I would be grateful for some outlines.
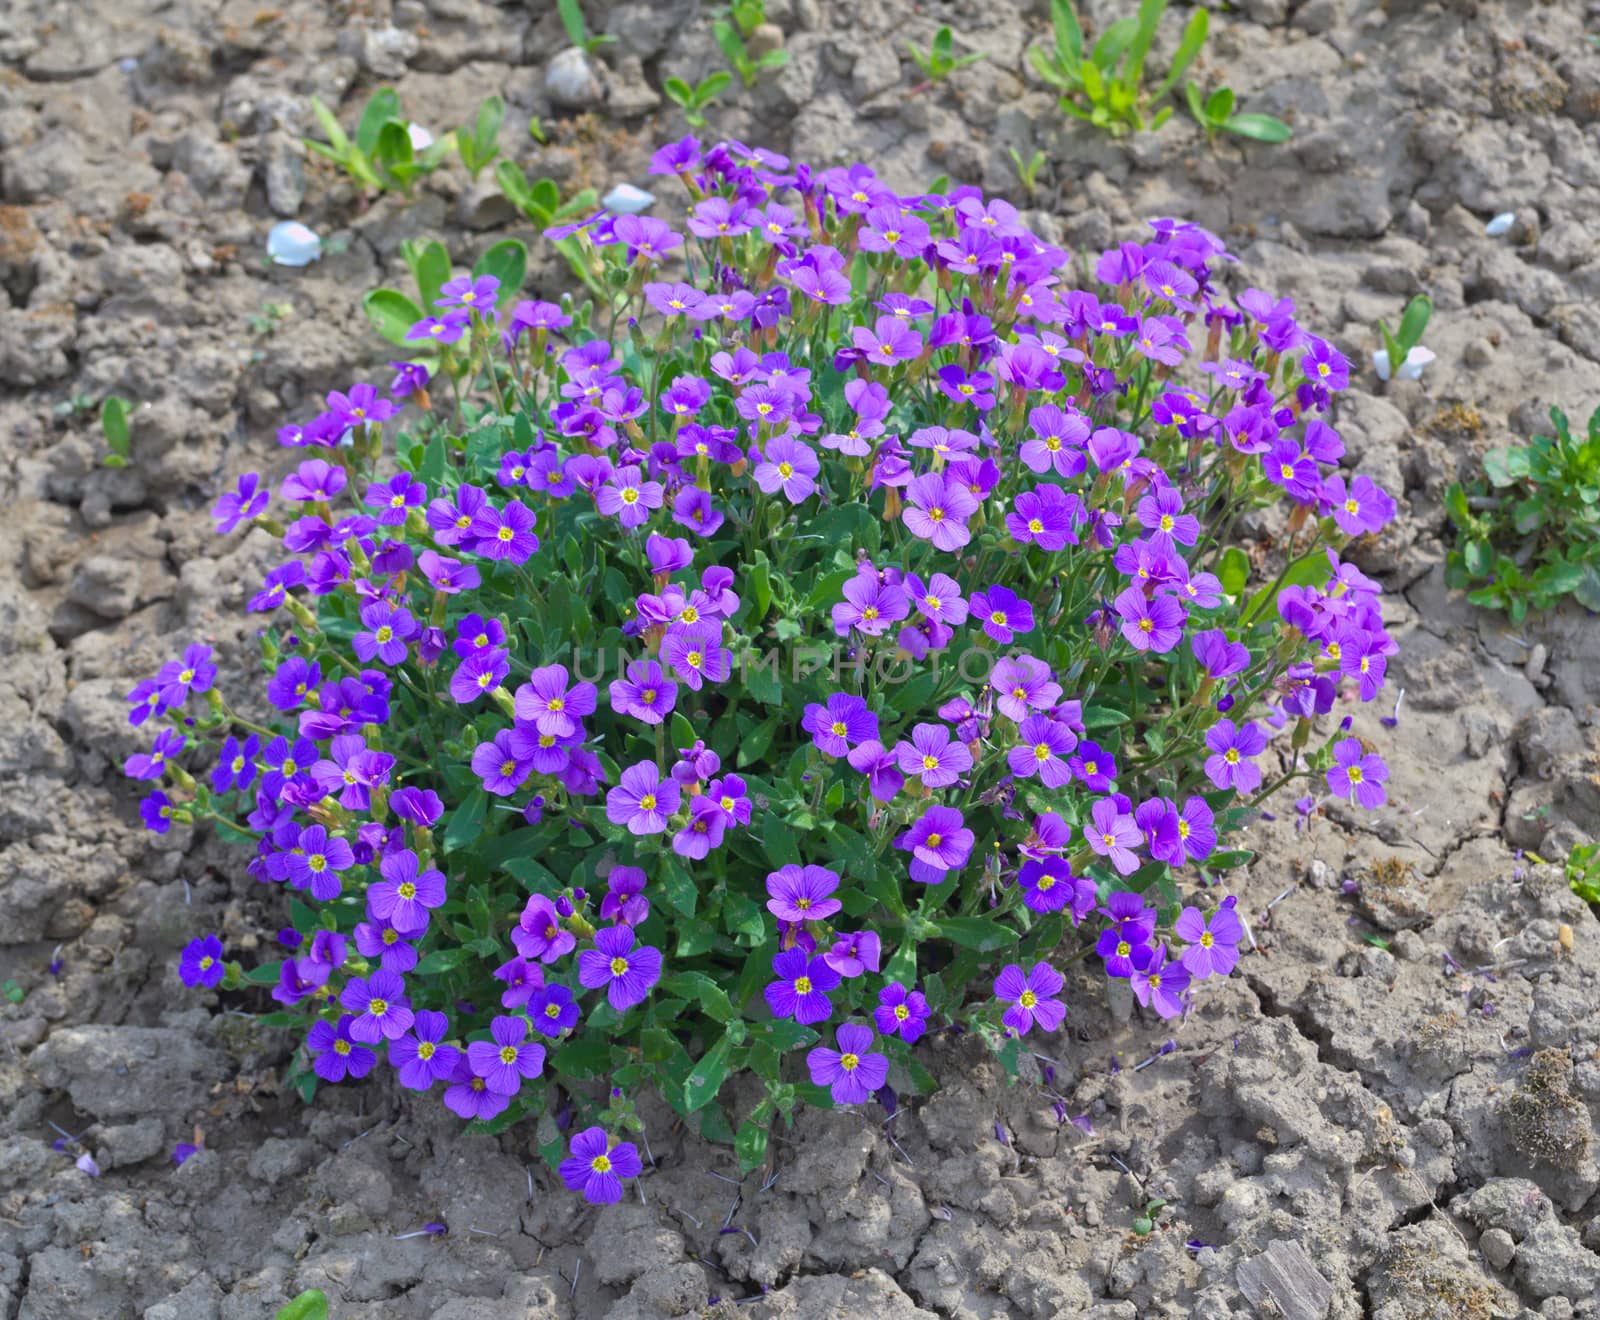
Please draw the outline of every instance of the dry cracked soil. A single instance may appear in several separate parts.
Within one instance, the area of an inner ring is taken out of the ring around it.
[[[1583,419],[1600,400],[1600,72],[1583,3],[1247,0],[1217,13],[1201,76],[1294,123],[1290,145],[1208,144],[1187,119],[1117,143],[1061,118],[1022,55],[1047,29],[1047,6],[1025,0],[767,0],[789,65],[715,107],[708,130],[827,164],[864,159],[906,192],[940,174],[1018,197],[1009,150],[1045,153],[1029,222],[1073,249],[1099,250],[1161,215],[1188,216],[1225,235],[1242,258],[1236,280],[1284,293],[1361,368],[1335,419],[1354,462],[1400,497],[1403,517],[1357,561],[1384,581],[1404,703],[1394,727],[1355,717],[1395,770],[1385,810],[1260,820],[1241,891],[1259,946],[1175,1033],[1155,1020],[1117,1024],[1087,978],[1036,1079],[1009,1084],[976,1043],[947,1039],[929,1054],[943,1089],[895,1115],[812,1114],[780,1143],[773,1172],[732,1186],[729,1160],[647,1108],[655,1162],[633,1200],[597,1210],[553,1190],[524,1134],[469,1138],[437,1104],[413,1105],[383,1083],[325,1092],[312,1109],[279,1090],[286,1041],[175,982],[174,955],[194,929],[217,929],[245,953],[281,916],[221,843],[198,831],[146,834],[118,766],[141,739],[125,722],[123,693],[191,637],[216,644],[235,687],[253,667],[243,597],[274,551],[263,532],[217,539],[207,508],[240,471],[284,469],[274,429],[387,358],[359,312],[365,290],[400,278],[402,239],[437,234],[462,263],[516,225],[499,196],[450,167],[413,200],[364,200],[299,146],[313,93],[350,120],[372,87],[393,84],[412,118],[441,132],[501,92],[515,158],[566,186],[644,183],[651,148],[686,131],[661,82],[718,67],[709,4],[588,0],[590,28],[616,35],[577,105],[552,106],[545,72],[567,42],[548,0],[13,0],[0,11],[0,969],[25,995],[0,1006],[0,1316],[7,1320],[259,1320],[303,1288],[323,1288],[337,1317],[875,1317],[1599,1317],[1600,1308],[1600,924],[1544,857],[1600,832],[1600,620],[1568,609],[1513,630],[1444,588],[1442,490],[1484,453],[1539,429],[1552,402]],[[1382,385],[1369,368],[1373,325],[1422,289],[1437,302],[1423,379]],[[947,22],[985,59],[925,92],[904,47]],[[324,259],[301,271],[267,264],[263,238],[278,217],[303,219],[325,237]],[[136,401],[131,466],[106,470],[92,405],[113,391]],[[562,270],[537,248],[530,286],[559,290]],[[205,1149],[176,1168],[171,1149],[199,1129]],[[1151,1198],[1167,1202],[1148,1235],[1132,1226]],[[549,127],[548,146],[518,135],[533,113]]]

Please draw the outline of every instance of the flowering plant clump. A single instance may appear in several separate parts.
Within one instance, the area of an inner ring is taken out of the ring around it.
[[[218,527],[267,526],[290,552],[250,602],[266,616],[267,722],[246,720],[218,694],[208,650],[196,646],[130,694],[131,718],[162,729],[127,772],[156,785],[143,810],[151,829],[204,819],[254,847],[250,873],[289,892],[283,959],[244,972],[212,935],[196,939],[179,970],[189,985],[272,986],[271,1022],[304,1032],[297,1077],[306,1092],[384,1067],[490,1131],[529,1117],[551,1168],[590,1199],[615,1200],[640,1166],[634,1096],[651,1087],[706,1136],[734,1143],[746,1169],[761,1163],[774,1116],[932,1087],[918,1042],[955,1025],[979,1033],[1015,1071],[1024,1042],[1060,1028],[1070,1008],[1063,968],[1085,959],[1164,1019],[1180,1017],[1208,979],[1230,974],[1248,932],[1217,875],[1249,859],[1228,842],[1265,794],[1302,776],[1371,808],[1384,801],[1384,762],[1342,725],[1313,746],[1313,725],[1345,697],[1374,698],[1391,652],[1374,583],[1338,556],[1347,541],[1381,529],[1395,507],[1368,479],[1335,474],[1343,445],[1323,416],[1349,376],[1344,358],[1297,323],[1292,304],[1251,289],[1230,301],[1215,283],[1229,256],[1210,232],[1172,219],[1077,270],[1008,206],[967,188],[902,198],[864,166],[815,172],[769,152],[686,139],[656,153],[653,172],[678,178],[690,201],[685,223],[603,213],[553,235],[578,238],[610,298],[604,310],[515,299],[491,277],[453,279],[414,334],[432,356],[400,365],[387,395],[360,384],[280,439],[307,454],[276,492],[252,474],[217,505]],[[1288,521],[1265,569],[1229,539],[1240,515],[1285,500]],[[719,1098],[730,1075],[751,1073],[765,1089],[735,1113]],[[201,744],[210,773],[182,768]]]

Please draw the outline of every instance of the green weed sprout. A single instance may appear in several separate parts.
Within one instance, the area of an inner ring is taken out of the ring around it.
[[[719,19],[713,22],[713,35],[720,49],[745,88],[751,88],[761,72],[781,68],[788,63],[789,52],[783,48],[769,51],[758,58],[752,58],[739,27],[723,19]]]
[[[1549,610],[1568,594],[1588,610],[1600,610],[1600,409],[1590,416],[1586,436],[1574,437],[1564,411],[1551,408],[1555,436],[1535,436],[1528,445],[1490,450],[1482,462],[1488,483],[1452,484],[1446,492],[1446,510],[1457,531],[1457,543],[1446,559],[1446,581],[1451,587],[1470,588],[1467,599],[1477,606],[1504,611],[1513,624],[1520,624],[1530,610]],[[1599,866],[1591,878],[1600,882]]]
[[[481,172],[499,153],[497,139],[504,118],[505,104],[501,96],[493,95],[482,101],[471,130],[464,128],[456,131],[455,136],[462,162],[476,181]]]
[[[1565,873],[1572,891],[1588,903],[1600,905],[1600,843],[1590,843],[1573,847],[1566,860]]]
[[[765,0],[732,0],[729,9],[729,14],[743,37],[748,38],[766,20],[765,7]]]
[[[1385,346],[1373,354],[1374,369],[1382,381],[1389,381],[1391,374],[1401,379],[1419,379],[1424,366],[1434,359],[1434,354],[1420,344],[1433,311],[1432,299],[1424,294],[1412,297],[1403,313],[1397,331],[1391,332],[1384,321],[1377,322],[1374,328]]]
[[[714,72],[694,86],[677,77],[668,77],[663,84],[663,89],[669,98],[683,109],[688,124],[694,127],[704,126],[707,120],[703,110],[732,83],[732,75],[720,70]]]
[[[329,1320],[329,1304],[326,1296],[320,1289],[306,1289],[276,1311],[274,1320]]]
[[[1129,131],[1155,131],[1173,114],[1172,105],[1151,109],[1171,93],[1206,41],[1209,20],[1207,10],[1197,9],[1190,18],[1168,74],[1152,93],[1144,87],[1145,64],[1168,0],[1142,0],[1137,18],[1123,18],[1105,28],[1085,57],[1085,36],[1070,0],[1051,0],[1054,50],[1035,45],[1028,48],[1029,59],[1041,79],[1060,92],[1060,110],[1119,137]]]
[[[1229,87],[1219,88],[1203,100],[1198,87],[1191,81],[1185,85],[1186,100],[1192,115],[1205,132],[1208,140],[1214,140],[1220,131],[1257,141],[1274,144],[1288,141],[1292,136],[1292,128],[1281,120],[1264,113],[1234,112],[1235,94]]]
[[[102,464],[109,468],[121,468],[127,466],[129,459],[130,435],[128,418],[132,406],[129,400],[112,394],[103,401],[100,417],[102,429],[109,451]]]
[[[1017,149],[1013,146],[1008,151],[1019,179],[1030,199],[1035,195],[1037,184],[1037,177],[1046,160],[1045,152],[1036,149],[1026,163]]]
[[[591,55],[601,46],[614,42],[616,38],[609,34],[589,34],[579,0],[557,0],[557,8],[570,43]]]
[[[908,50],[925,75],[928,84],[941,82],[954,71],[985,59],[985,52],[972,52],[958,56],[953,53],[954,34],[951,28],[947,25],[938,29],[928,50],[923,52],[914,42],[907,42]]]
[[[309,149],[339,165],[365,191],[399,190],[409,196],[417,180],[434,170],[455,146],[455,134],[445,134],[419,153],[413,145],[408,121],[402,116],[398,95],[390,88],[380,88],[367,103],[353,139],[345,133],[336,116],[314,95],[310,105],[326,138],[326,143],[308,137],[301,139]]]

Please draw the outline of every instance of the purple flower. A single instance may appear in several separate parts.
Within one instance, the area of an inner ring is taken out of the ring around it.
[[[426,1091],[437,1081],[449,1081],[462,1054],[455,1046],[441,1044],[450,1026],[445,1014],[429,1010],[417,1010],[412,1031],[390,1041],[387,1051],[388,1060],[397,1069],[399,1083],[408,1089]]]
[[[1133,850],[1143,843],[1143,834],[1131,815],[1120,810],[1116,800],[1103,798],[1095,802],[1091,810],[1091,823],[1083,827],[1084,840],[1096,854],[1108,858],[1120,874],[1127,875],[1138,869],[1139,859]]]
[[[551,964],[575,947],[575,936],[562,926],[560,916],[551,900],[543,895],[535,894],[529,898],[516,926],[511,931],[512,942],[523,958],[536,959],[545,964]]]
[[[1230,642],[1222,629],[1212,629],[1196,633],[1191,638],[1191,650],[1207,675],[1212,678],[1226,677],[1243,671],[1248,668],[1251,660],[1250,650],[1242,643]]]
[[[414,1016],[404,992],[404,984],[399,974],[379,969],[366,978],[355,977],[345,987],[339,999],[341,1007],[356,1015],[348,1027],[352,1039],[369,1044],[403,1035],[412,1025]]]
[[[467,1059],[474,1074],[483,1078],[490,1092],[509,1096],[518,1093],[523,1080],[530,1080],[539,1076],[543,1069],[545,1050],[541,1044],[527,1041],[529,1023],[520,1017],[495,1016],[490,1025],[491,1041],[474,1041],[467,1046]]]
[[[1061,788],[1072,780],[1072,772],[1067,758],[1077,746],[1077,738],[1070,728],[1047,715],[1037,714],[1023,719],[1018,729],[1019,744],[1008,752],[1007,761],[1012,773],[1019,778],[1039,777],[1043,785],[1049,788]]]
[[[911,828],[896,838],[895,848],[913,853],[909,873],[912,879],[923,883],[938,884],[945,880],[949,871],[959,869],[970,857],[975,837],[974,832],[965,827],[961,811],[951,807],[933,806]]]
[[[552,1039],[575,1027],[580,1019],[580,1010],[570,990],[560,984],[551,984],[540,987],[528,999],[527,1010],[535,1030]]]
[[[926,788],[933,789],[948,787],[957,783],[962,775],[971,769],[973,762],[971,753],[964,744],[952,740],[948,728],[942,724],[920,723],[913,728],[911,739],[897,744],[895,751],[900,770],[907,776],[919,777]]]
[[[1213,975],[1227,976],[1238,962],[1238,945],[1244,934],[1243,925],[1235,910],[1237,899],[1228,895],[1208,921],[1195,906],[1185,907],[1173,926],[1174,933],[1188,944],[1181,957],[1182,966],[1197,980]]]
[[[581,719],[596,710],[597,688],[590,682],[571,684],[567,668],[556,664],[532,670],[528,682],[518,687],[515,694],[515,714],[519,721],[533,724],[539,733],[565,738],[582,731]]]
[[[384,601],[377,601],[363,607],[360,617],[364,628],[355,634],[350,644],[359,659],[369,663],[375,658],[387,665],[401,664],[408,655],[408,642],[419,634],[420,626],[406,609],[394,606]]]
[[[904,779],[898,770],[895,756],[874,739],[863,742],[848,752],[847,759],[852,768],[867,776],[869,792],[878,801],[887,802],[893,799],[904,785]]]
[[[509,673],[509,663],[505,653],[496,648],[470,653],[460,664],[452,675],[449,687],[451,698],[461,705],[467,705],[498,688]]]
[[[453,344],[461,339],[469,327],[470,316],[465,310],[451,309],[442,317],[425,317],[411,326],[405,337],[408,342],[423,342]]]
[[[372,484],[368,488],[363,501],[368,507],[380,509],[376,519],[381,526],[399,526],[404,524],[409,510],[422,505],[427,498],[427,488],[422,482],[405,473],[399,473],[386,482]]]
[[[1335,765],[1326,772],[1327,784],[1336,797],[1352,799],[1364,808],[1372,811],[1385,804],[1386,796],[1385,784],[1389,774],[1387,766],[1377,753],[1366,753],[1360,739],[1349,737],[1336,743],[1333,750]]]
[[[650,305],[663,316],[669,318],[692,313],[702,305],[706,296],[691,285],[680,282],[670,284],[659,282],[648,282],[642,288]]]
[[[340,1082],[347,1076],[357,1079],[364,1078],[376,1063],[376,1053],[353,1040],[350,1029],[353,1019],[346,1015],[341,1017],[336,1026],[324,1020],[315,1021],[307,1034],[306,1046],[313,1059],[313,1069],[318,1077],[330,1083]]]
[[[379,864],[381,879],[369,886],[367,893],[368,910],[373,917],[387,921],[403,933],[418,933],[428,925],[429,911],[442,905],[446,897],[446,882],[442,872],[432,868],[419,874],[419,859],[408,848],[384,855]]]
[[[1114,607],[1121,621],[1120,631],[1127,642],[1138,651],[1164,653],[1173,649],[1181,638],[1187,615],[1182,603],[1170,594],[1148,598],[1138,586],[1130,586],[1115,598]]]
[[[596,506],[601,513],[609,517],[615,517],[623,528],[636,528],[647,522],[652,511],[663,506],[664,492],[661,483],[644,479],[642,471],[638,466],[626,466],[614,470],[609,479],[596,493]]]
[[[1016,634],[1030,632],[1034,626],[1034,616],[1031,604],[1003,586],[994,585],[986,591],[974,594],[971,599],[972,621],[981,623],[985,634],[1004,645],[1013,641]]]
[[[1094,907],[1096,888],[1092,880],[1073,876],[1065,859],[1056,857],[1029,859],[1023,863],[1018,873],[1018,883],[1024,892],[1024,904],[1035,912],[1054,912],[1070,906],[1075,924]]]
[[[139,726],[150,718],[164,713],[167,708],[161,697],[162,685],[154,679],[145,679],[138,684],[126,695],[130,707],[128,721],[130,725]]]
[[[442,556],[430,549],[422,551],[417,560],[418,567],[426,579],[437,591],[449,595],[478,588],[481,583],[481,572],[474,566],[465,564],[458,560]]]
[[[222,981],[225,971],[222,960],[224,951],[220,938],[212,934],[191,940],[182,952],[179,963],[179,977],[183,984],[192,988],[198,987],[213,988]]]
[[[868,707],[864,699],[850,694],[836,693],[827,698],[825,705],[813,703],[807,705],[802,722],[802,729],[812,734],[814,744],[826,755],[836,758],[847,754],[852,745],[876,739],[878,735],[878,718]]]
[[[595,1125],[576,1135],[571,1140],[569,1157],[560,1163],[559,1172],[568,1190],[582,1193],[590,1204],[613,1204],[621,1201],[623,1181],[637,1177],[643,1168],[635,1145],[624,1142],[612,1146],[604,1129]]]
[[[1184,995],[1191,981],[1191,974],[1181,962],[1167,962],[1165,944],[1157,946],[1144,969],[1135,968],[1130,977],[1133,992],[1141,1005],[1153,1008],[1164,1020],[1180,1016],[1184,1007]]]
[[[627,261],[631,265],[642,259],[645,263],[656,263],[668,252],[682,244],[682,237],[662,221],[651,217],[624,214],[616,220],[612,229],[617,241],[627,246]]]
[[[236,490],[221,495],[213,511],[213,516],[217,522],[217,534],[222,535],[230,533],[243,521],[253,520],[265,511],[270,498],[268,492],[261,487],[259,474],[252,472],[240,476]]]
[[[715,802],[702,794],[689,799],[689,820],[673,837],[671,847],[676,854],[695,860],[708,856],[711,850],[721,845],[728,821],[727,813]]]
[[[341,891],[339,874],[355,864],[354,852],[349,842],[340,836],[330,834],[324,826],[313,825],[301,830],[293,852],[286,858],[286,878],[292,887],[302,890],[308,889],[317,902],[327,902],[337,897]]]
[[[872,1011],[879,1034],[886,1036],[897,1034],[910,1045],[925,1033],[931,1011],[925,997],[920,991],[909,991],[899,981],[891,981],[880,990],[878,1006]]]
[[[182,659],[163,665],[157,676],[157,683],[161,685],[161,700],[168,709],[182,706],[191,692],[205,693],[213,686],[218,667],[210,662],[211,648],[201,644],[193,644],[185,649]]]
[[[445,1105],[460,1117],[467,1120],[488,1120],[503,1112],[510,1104],[509,1096],[489,1090],[486,1080],[473,1072],[469,1061],[464,1054],[458,1060],[443,1098]]]
[[[720,683],[727,679],[731,671],[731,653],[721,645],[722,630],[719,623],[711,622],[697,625],[673,625],[661,641],[660,658],[694,691],[700,691],[705,681]]]
[[[532,772],[533,766],[531,759],[527,759],[514,730],[500,730],[491,741],[479,743],[472,753],[471,768],[482,780],[486,792],[499,796],[508,796],[515,792]]]
[[[1062,687],[1053,681],[1049,665],[1030,655],[1002,658],[993,669],[990,685],[996,695],[996,706],[1001,714],[1020,724],[1033,711],[1046,710],[1054,706],[1062,694]]]
[[[835,632],[841,636],[847,635],[852,628],[867,636],[882,636],[895,623],[906,618],[910,609],[908,596],[900,585],[880,580],[879,574],[868,570],[860,572],[845,582],[842,589],[845,600],[832,606],[832,620]]]
[[[1046,485],[1017,495],[1014,501],[1014,512],[1006,516],[1006,528],[1016,542],[1037,544],[1045,552],[1060,551],[1070,544],[1077,544],[1079,539],[1074,528],[1081,507],[1077,496],[1068,493],[1053,485]]]
[[[440,287],[440,298],[435,301],[434,306],[442,308],[462,308],[488,316],[492,318],[501,283],[496,277],[487,275],[475,277],[469,275],[451,278]]]
[[[602,919],[637,927],[647,918],[650,908],[649,900],[642,894],[646,883],[646,873],[636,866],[614,866],[606,878],[607,892],[601,903],[600,912]]]
[[[221,795],[236,788],[242,792],[247,789],[254,778],[257,767],[256,757],[260,747],[259,737],[252,733],[242,741],[230,735],[224,742],[211,777],[213,791]]]
[[[1184,513],[1181,494],[1173,487],[1165,486],[1140,499],[1136,511],[1140,524],[1151,532],[1151,547],[1157,554],[1172,554],[1174,544],[1193,546],[1200,535],[1200,523],[1194,515]]]
[[[918,477],[908,485],[906,495],[908,503],[902,515],[906,527],[919,539],[931,541],[936,548],[948,552],[958,550],[970,541],[971,533],[966,521],[978,510],[979,502],[965,486],[947,479],[944,474],[935,472]]]
[[[421,932],[402,933],[390,922],[368,921],[358,922],[352,933],[358,952],[369,961],[377,959],[384,970],[403,974],[413,969],[418,961],[417,950],[409,938]]]
[[[967,621],[969,610],[958,583],[943,573],[934,573],[926,584],[915,574],[908,575],[905,584],[914,605],[925,618],[940,624],[955,626]]]
[[[792,1018],[804,1026],[823,1021],[830,1017],[832,1006],[826,995],[840,984],[841,976],[821,957],[809,957],[803,948],[786,949],[774,957],[772,965],[776,979],[765,988],[764,997],[775,1017]]]
[[[873,931],[863,931],[838,937],[824,956],[824,961],[844,978],[852,978],[863,975],[867,971],[877,972],[880,968],[881,954],[881,937]]]
[[[649,946],[635,948],[635,934],[627,925],[602,928],[594,935],[595,948],[581,951],[578,960],[579,982],[589,989],[606,986],[611,1007],[620,1013],[641,1002],[659,978],[662,964],[661,951]]]
[[[752,476],[759,488],[770,495],[780,491],[790,504],[800,504],[817,489],[816,478],[820,471],[820,460],[810,446],[793,436],[780,435],[766,441],[763,449],[752,449],[752,455],[756,461]]]
[[[1090,790],[1100,794],[1113,790],[1118,771],[1114,757],[1092,741],[1082,741],[1069,761],[1069,765],[1074,775]]]
[[[839,875],[818,865],[802,866],[791,864],[769,873],[766,883],[770,897],[766,906],[779,921],[796,923],[813,920],[825,920],[841,910],[841,902],[830,897],[838,887]]]
[[[431,379],[430,372],[425,366],[416,363],[391,361],[388,365],[397,372],[390,386],[390,393],[395,398],[406,398],[418,395],[424,395]]]
[[[668,818],[677,810],[680,798],[679,785],[672,779],[662,780],[654,762],[643,761],[622,772],[618,786],[608,791],[606,807],[607,817],[613,824],[625,824],[632,835],[661,834],[666,828]]]
[[[813,1085],[829,1087],[835,1104],[863,1103],[885,1084],[889,1062],[883,1053],[870,1052],[875,1038],[871,1029],[862,1025],[847,1023],[839,1026],[836,1035],[839,1050],[818,1046],[808,1052],[806,1059]]]
[[[159,834],[165,834],[169,831],[174,804],[164,792],[156,789],[140,802],[140,815],[147,829]]]
[[[650,725],[660,725],[676,704],[677,684],[665,675],[660,665],[655,660],[639,660],[628,663],[625,679],[614,680],[608,687],[611,706],[617,713],[630,716]]]
[[[1065,1016],[1065,1006],[1057,997],[1064,984],[1063,977],[1047,964],[1039,961],[1027,974],[1018,964],[1008,964],[995,980],[993,989],[997,999],[1010,1005],[1002,1016],[1002,1022],[1019,1036],[1024,1035],[1037,1023],[1045,1032],[1053,1032],[1059,1028]]]
[[[1206,732],[1206,744],[1212,753],[1205,763],[1206,774],[1219,789],[1233,789],[1241,794],[1251,793],[1260,786],[1262,778],[1260,770],[1251,759],[1265,750],[1268,741],[1266,732],[1253,721],[1239,727],[1230,719],[1224,718]]]
[[[1356,475],[1348,486],[1342,475],[1334,474],[1324,479],[1321,494],[1331,507],[1331,513],[1340,529],[1352,537],[1379,532],[1396,514],[1396,505],[1392,498],[1365,475]]]
[[[470,527],[472,553],[497,561],[504,560],[519,564],[526,562],[539,549],[539,540],[533,529],[537,523],[536,515],[518,501],[511,500],[502,511],[486,503],[474,514]]]

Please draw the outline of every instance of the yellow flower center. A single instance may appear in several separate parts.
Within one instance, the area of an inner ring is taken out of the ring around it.
[[[624,958],[619,956],[612,959],[609,964],[610,970],[613,976],[623,976],[629,969],[629,962]]]
[[[1026,1009],[1032,1009],[1037,1005],[1038,1001],[1037,995],[1030,989],[1025,989],[1019,997],[1018,1002],[1020,1006]]]
[[[859,1056],[853,1053],[843,1053],[840,1058],[840,1067],[847,1072],[852,1072],[857,1069],[860,1063]]]
[[[809,977],[803,975],[796,978],[793,984],[796,993],[800,995],[804,995],[812,993],[813,989],[813,983]]]

